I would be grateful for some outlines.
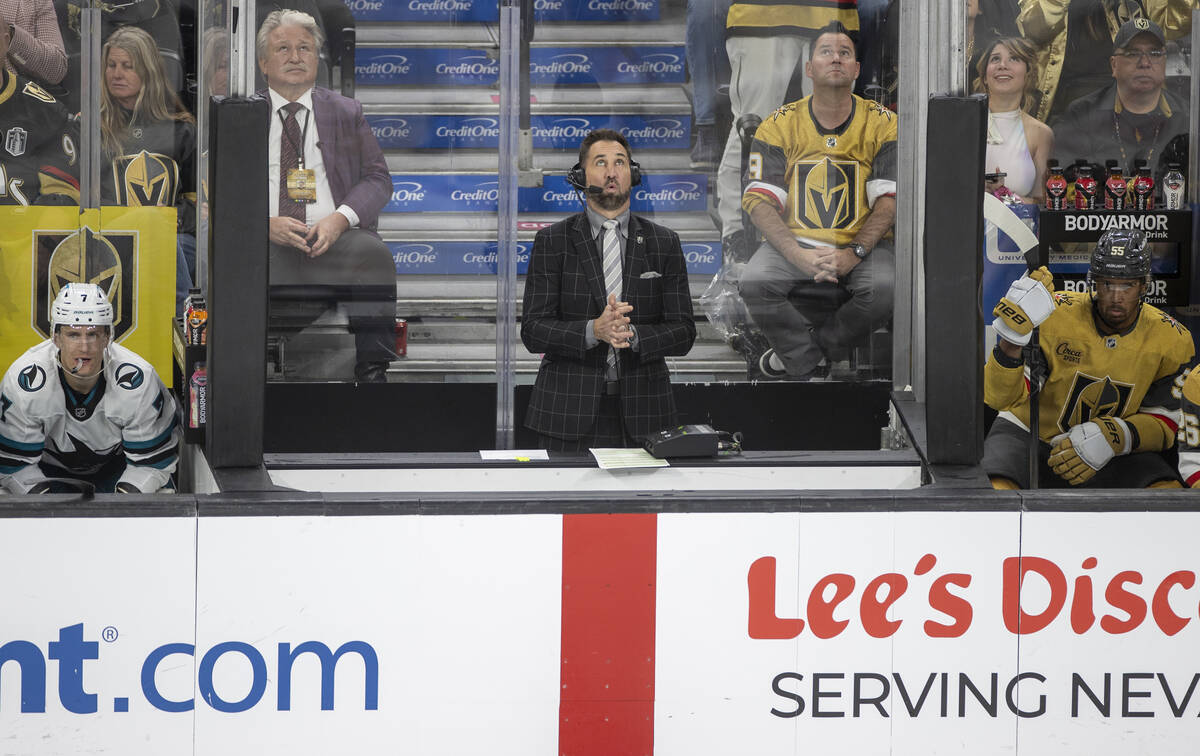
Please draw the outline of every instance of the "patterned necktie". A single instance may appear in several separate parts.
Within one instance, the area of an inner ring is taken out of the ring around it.
[[[602,224],[603,244],[603,262],[606,293],[606,302],[608,295],[615,295],[619,302],[622,294],[622,256],[617,219],[609,219]],[[615,377],[617,373],[617,357],[615,348],[610,346],[607,357],[609,378]]]
[[[281,110],[286,111],[286,116],[283,120],[283,130],[280,148],[279,207],[280,216],[291,217],[302,222],[306,222],[306,214],[304,205],[288,196],[287,185],[287,176],[290,170],[300,168],[299,155],[302,149],[301,136],[296,117],[296,113],[304,107],[300,103],[292,102],[284,106]]]

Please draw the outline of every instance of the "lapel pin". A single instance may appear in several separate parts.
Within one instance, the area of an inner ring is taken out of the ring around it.
[[[639,234],[636,238],[637,245],[638,244],[643,244],[643,237]]]

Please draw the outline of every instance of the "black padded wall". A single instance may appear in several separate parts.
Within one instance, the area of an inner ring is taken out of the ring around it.
[[[931,464],[975,465],[981,460],[983,446],[983,323],[980,311],[983,224],[982,203],[987,105],[984,96],[960,97],[936,96],[929,99],[925,195],[925,295],[927,456]]]
[[[268,101],[259,97],[245,98],[213,98],[210,104],[209,201],[210,218],[208,300],[209,311],[208,364],[209,397],[205,451],[209,465],[214,468],[258,466],[262,463],[267,303],[268,240],[267,127],[270,115]]]

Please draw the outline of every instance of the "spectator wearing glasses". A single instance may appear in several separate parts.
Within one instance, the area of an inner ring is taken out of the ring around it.
[[[1054,127],[1055,155],[1063,165],[1082,157],[1096,164],[1114,158],[1127,175],[1135,171],[1138,161],[1143,160],[1154,167],[1172,138],[1189,131],[1187,105],[1165,88],[1165,37],[1161,28],[1152,21],[1140,18],[1126,22],[1118,31],[1110,59],[1112,82],[1107,86],[1075,102]]]
[[[1104,52],[1115,39],[1124,23],[1143,17],[1168,31],[1171,38],[1181,37],[1190,32],[1191,0],[1021,0],[1018,24],[1022,34],[1039,48],[1037,64],[1039,72],[1038,87],[1039,99],[1034,115],[1052,127],[1074,100],[1106,85],[1107,77]]]

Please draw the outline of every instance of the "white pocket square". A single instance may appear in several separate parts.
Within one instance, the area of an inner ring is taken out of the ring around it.
[[[638,277],[641,279],[648,279],[661,278],[662,274],[656,271],[648,271],[643,273]]]

